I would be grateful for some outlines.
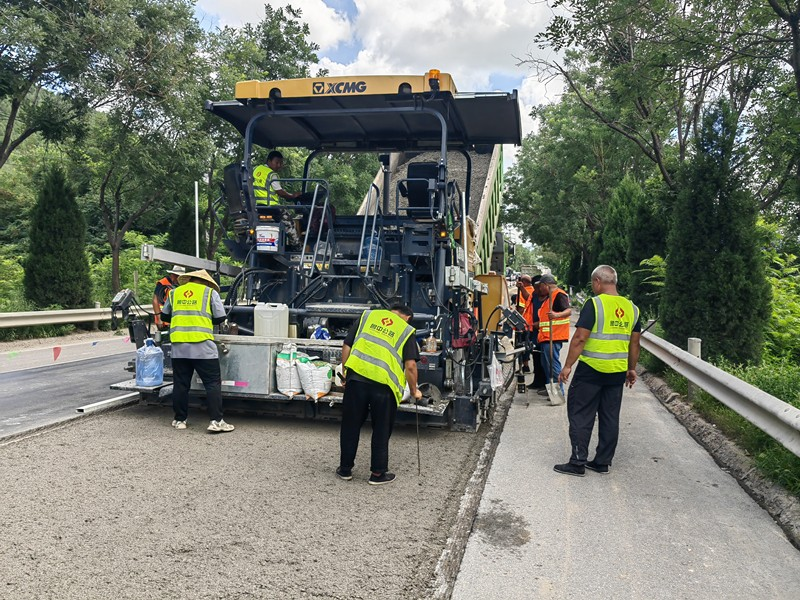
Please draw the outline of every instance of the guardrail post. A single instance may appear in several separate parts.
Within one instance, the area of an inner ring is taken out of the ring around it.
[[[701,338],[688,338],[687,350],[693,357],[701,358]],[[696,398],[700,389],[698,386],[689,381],[687,388],[688,401],[693,402]]]
[[[92,329],[96,331],[97,330],[99,329],[99,321],[93,321],[92,324]],[[99,310],[101,306],[99,301],[94,302],[94,308]]]

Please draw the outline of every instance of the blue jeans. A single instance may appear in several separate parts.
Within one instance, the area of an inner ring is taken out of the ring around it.
[[[557,382],[562,369],[560,361],[560,351],[564,342],[550,342],[547,341],[539,343],[540,357],[546,383],[551,383],[550,345],[552,344],[553,359],[552,364],[553,382]],[[563,393],[563,385],[560,384]]]

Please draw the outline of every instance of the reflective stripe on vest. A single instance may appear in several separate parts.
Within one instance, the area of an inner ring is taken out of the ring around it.
[[[591,298],[595,309],[595,322],[579,359],[598,371],[604,373],[626,372],[628,367],[628,352],[631,334],[639,318],[639,309],[627,299],[621,296],[603,295]]]
[[[271,181],[278,176],[275,171],[266,165],[258,165],[253,172],[253,178],[254,182],[253,187],[257,205],[274,205],[279,204],[279,196],[272,186]]]
[[[170,301],[172,309],[170,325],[170,341],[174,343],[195,343],[213,339],[213,327],[211,309],[211,288],[199,283],[189,282],[170,291]]]
[[[555,341],[565,341],[569,339],[569,332],[570,318],[566,317],[552,320],[552,327],[553,331],[552,336],[550,331],[551,321],[548,314],[555,299],[559,294],[567,295],[562,289],[556,288],[541,305],[538,312],[539,320],[539,325],[538,342]]]
[[[362,314],[357,334],[345,367],[351,368],[360,375],[375,382],[388,385],[391,389],[399,406],[406,383],[402,353],[404,345],[416,330],[397,314],[386,310],[369,310]]]

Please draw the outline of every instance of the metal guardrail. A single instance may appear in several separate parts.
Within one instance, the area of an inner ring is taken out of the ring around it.
[[[643,333],[641,346],[688,380],[704,390],[779,442],[800,458],[800,409],[793,406],[773,396],[694,356],[688,352],[650,333]]]
[[[33,311],[10,313],[0,313],[0,328],[5,328],[62,324],[68,324],[89,322],[110,320],[112,316],[111,308],[95,308],[91,309],[56,310],[50,311]],[[130,311],[140,316],[147,315],[152,315],[152,313],[131,307]]]

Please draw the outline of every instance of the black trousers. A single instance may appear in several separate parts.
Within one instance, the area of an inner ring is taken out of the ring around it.
[[[598,419],[598,444],[594,460],[599,464],[610,465],[614,456],[619,436],[619,421],[624,384],[614,385],[603,385],[580,379],[573,379],[568,389],[567,407],[570,440],[572,448],[570,463],[583,466],[588,460],[588,449],[596,415]]]
[[[173,407],[176,421],[185,421],[188,416],[189,390],[193,373],[196,371],[204,386],[206,393],[208,411],[210,419],[218,421],[223,419],[222,406],[220,365],[218,359],[186,359],[172,358],[173,374]]]
[[[361,429],[368,415],[371,415],[372,430],[371,449],[371,472],[376,473],[385,473],[388,469],[388,446],[394,423],[397,410],[397,403],[391,389],[386,385],[373,382],[367,382],[354,379],[346,383],[343,401],[343,413],[340,434],[340,469],[347,472],[353,468],[358,447]]]

